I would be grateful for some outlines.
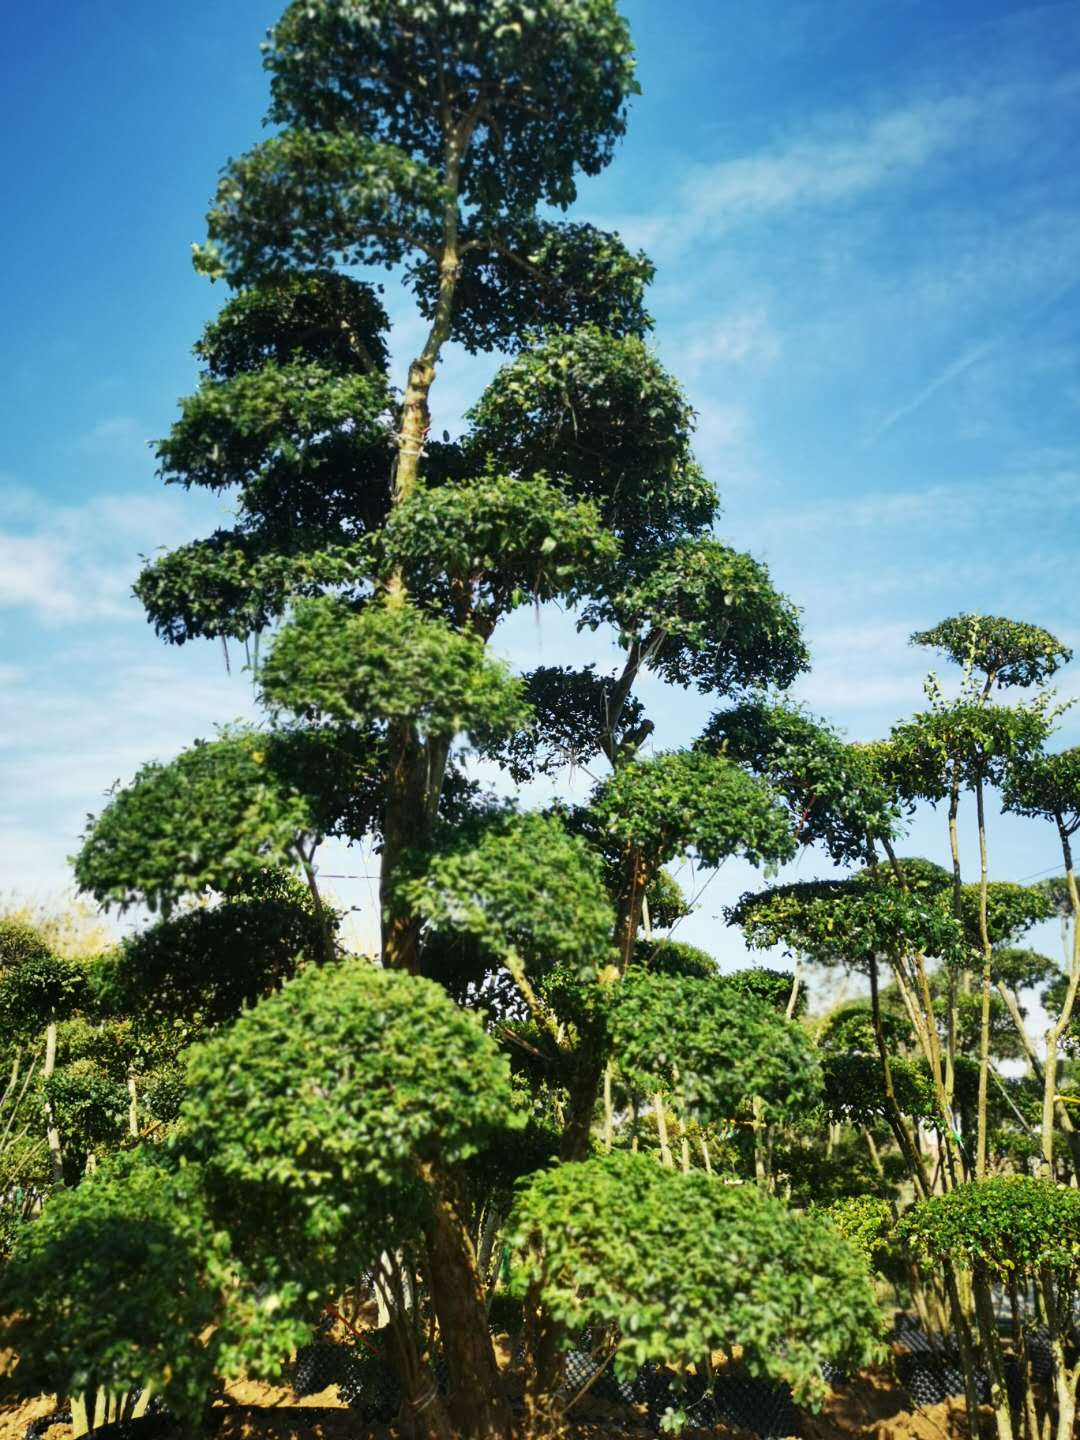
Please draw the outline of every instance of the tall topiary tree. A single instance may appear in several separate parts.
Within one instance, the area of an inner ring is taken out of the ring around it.
[[[786,687],[808,663],[796,612],[759,563],[711,534],[718,498],[692,455],[693,411],[646,343],[648,260],[593,227],[552,218],[613,155],[636,84],[627,28],[613,0],[294,0],[266,42],[274,134],[224,170],[196,266],[235,291],[196,347],[203,375],[157,450],[164,479],[232,495],[236,524],[150,562],[136,587],[157,630],[171,643],[268,637],[255,671],[266,718],[143,769],[90,824],[75,870],[101,902],[159,907],[165,923],[120,957],[128,995],[204,1005],[219,1028],[191,1053],[178,1144],[241,1271],[263,1288],[256,1343],[221,1345],[218,1362],[272,1370],[269,1334],[284,1344],[328,1296],[376,1263],[410,1422],[431,1435],[508,1436],[512,1420],[488,1327],[481,1251],[515,1178],[554,1162],[552,1200],[529,1213],[528,1253],[570,1256],[568,1197],[598,1195],[609,1231],[622,1225],[620,1186],[657,1157],[592,1170],[602,1096],[605,1148],[623,1150],[640,1137],[614,1118],[611,1086],[648,1090],[693,1124],[728,1126],[755,1097],[774,1114],[815,1099],[821,1080],[806,1037],[768,1002],[657,963],[651,924],[685,908],[664,867],[686,856],[709,868],[736,854],[769,866],[794,856],[799,832],[781,770],[753,772],[742,752],[646,750],[653,724],[633,689],[644,671],[736,706],[761,686]],[[559,665],[518,678],[486,648],[500,621],[520,605],[554,600],[622,647],[614,676]],[[339,957],[317,882],[317,848],[326,836],[374,840],[380,852],[381,968]],[[240,945],[234,984],[169,983],[169,960],[211,980],[245,879],[270,866],[303,874],[323,943],[253,913],[250,931],[280,936],[259,958]],[[479,794],[464,765],[468,753],[485,755],[518,780],[589,754],[611,766],[585,805],[538,814]],[[696,1224],[669,1231],[663,1304],[697,1307],[679,1346],[739,1337],[753,1317],[729,1282],[683,1294],[680,1277],[701,1276]],[[665,1215],[689,1198],[714,1250],[728,1222],[794,1252],[801,1232],[752,1186],[736,1201],[706,1172],[665,1190]],[[758,1356],[789,1325],[796,1382],[830,1345],[806,1310],[815,1287],[770,1266],[755,1293],[776,1324],[742,1337]],[[457,441],[431,435],[446,342],[507,356]],[[397,390],[387,367],[386,313],[362,269],[401,267],[427,332]],[[557,1265],[538,1287],[535,1371],[553,1396],[571,1314]],[[870,1320],[856,1256],[836,1259],[842,1349],[855,1354]],[[891,816],[858,766],[836,796],[836,837],[858,816],[887,829]],[[630,1324],[642,1267],[611,1273],[627,1302],[602,1320]],[[430,1384],[435,1333],[448,1363],[446,1406]],[[215,920],[181,913],[196,896]]]

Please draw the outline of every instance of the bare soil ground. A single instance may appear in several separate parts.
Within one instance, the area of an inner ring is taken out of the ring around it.
[[[815,1416],[803,1416],[804,1440],[935,1440],[958,1440],[967,1433],[961,1398],[917,1411],[885,1369],[865,1373],[842,1387],[831,1391],[823,1412]],[[230,1385],[216,1406],[212,1433],[216,1440],[397,1440],[393,1427],[367,1427],[339,1400],[335,1386],[319,1394],[297,1398],[290,1389],[249,1382]],[[56,1397],[41,1397],[18,1406],[0,1406],[0,1440],[22,1440],[28,1425],[56,1411]],[[628,1440],[636,1432],[619,1426],[585,1422],[572,1428],[572,1440]],[[708,1429],[685,1431],[685,1440],[754,1440],[749,1434],[723,1425]],[[71,1426],[57,1423],[47,1430],[41,1440],[71,1440]]]

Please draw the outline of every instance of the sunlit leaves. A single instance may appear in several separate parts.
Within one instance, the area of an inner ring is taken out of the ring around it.
[[[472,126],[471,144],[461,163],[461,199],[486,213],[529,211],[541,201],[565,208],[575,197],[574,171],[596,174],[608,161],[625,127],[625,104],[636,88],[628,27],[611,0],[537,0],[526,7],[513,0],[489,0],[483,6],[438,0],[294,0],[271,33],[266,63],[272,75],[274,122],[330,130],[341,127],[401,148],[431,167],[444,165],[448,140]]]
[[[591,979],[609,961],[614,915],[604,887],[599,862],[580,839],[568,834],[557,817],[528,814],[499,817],[446,838],[429,856],[416,855],[411,865],[416,873],[404,877],[396,888],[396,899],[408,912],[421,915],[437,932],[469,936],[494,963],[523,964],[533,975],[561,963],[577,974]]]
[[[256,478],[269,461],[297,465],[303,463],[306,445],[334,429],[348,423],[355,447],[376,443],[386,432],[387,391],[382,377],[361,373],[337,375],[309,359],[291,359],[280,365],[272,361],[255,371],[243,371],[224,381],[206,380],[196,393],[181,402],[181,416],[157,448],[163,476],[215,489],[247,484]]]
[[[634,555],[609,594],[593,602],[584,612],[584,623],[594,627],[602,621],[615,625],[624,646],[636,645],[648,666],[669,683],[724,694],[744,687],[773,684],[786,688],[810,663],[801,637],[797,609],[773,588],[765,566],[711,538],[694,538],[663,549]]]
[[[707,866],[716,866],[729,855],[740,854],[754,864],[780,863],[796,853],[787,814],[766,785],[728,761],[700,752],[668,752],[624,766],[598,789],[590,805],[591,816],[601,833],[643,855],[653,868],[692,851]]]
[[[450,737],[462,731],[480,737],[506,734],[529,723],[530,714],[519,683],[503,665],[488,655],[481,640],[409,605],[373,604],[357,613],[331,599],[301,602],[287,625],[278,634],[260,673],[261,691],[270,705],[308,718],[364,726],[395,719],[410,721],[420,735]]]
[[[1007,768],[1004,795],[1006,809],[1022,815],[1052,818],[1068,836],[1080,829],[1080,746],[1055,754],[1034,754],[1018,756]]]
[[[903,1218],[898,1228],[898,1237],[929,1258],[985,1266],[1005,1276],[1038,1273],[1045,1266],[1075,1287],[1080,1275],[1080,1192],[1052,1181],[1021,1175],[997,1176],[960,1186],[950,1193],[924,1200]]]
[[[698,744],[724,754],[766,778],[790,805],[795,833],[803,845],[819,842],[836,862],[865,858],[869,843],[895,838],[899,815],[889,790],[880,781],[875,764],[862,747],[845,744],[832,730],[792,706],[767,704],[756,699],[715,715]]]
[[[318,596],[330,587],[362,592],[372,573],[372,549],[366,539],[342,544],[326,543],[324,533],[308,537],[294,530],[287,549],[277,544],[260,529],[218,530],[205,539],[177,547],[144,565],[134,588],[159,636],[177,645],[196,638],[222,638],[243,641],[267,628],[296,598]]]
[[[530,474],[541,470],[560,476],[575,497],[595,500],[605,523],[632,546],[663,543],[685,529],[698,530],[711,523],[717,504],[716,493],[697,467],[689,447],[694,415],[684,393],[645,345],[635,337],[617,338],[586,325],[568,335],[555,334],[542,339],[504,366],[471,412],[473,424],[470,446],[480,457],[490,456],[498,467]]]
[[[672,1096],[677,1109],[709,1124],[730,1120],[753,1095],[760,1098],[772,1119],[806,1112],[820,1099],[820,1071],[812,1043],[798,1026],[785,1020],[766,1002],[713,979],[632,969],[614,988],[609,1025],[613,1056],[623,1078],[645,1095],[659,1089]]]
[[[472,351],[521,349],[539,332],[550,331],[570,332],[585,325],[595,325],[612,336],[643,335],[652,324],[644,308],[644,290],[653,277],[653,266],[644,254],[629,252],[620,237],[584,223],[555,223],[530,216],[486,227],[481,223],[467,227],[463,259],[455,296],[455,315],[451,335]],[[422,259],[413,265],[412,279],[424,313],[431,317],[439,276],[433,261]]]
[[[101,814],[91,820],[73,867],[80,887],[104,904],[117,903],[122,909],[138,900],[167,914],[181,896],[228,889],[240,876],[261,870],[269,864],[295,865],[302,845],[318,832],[318,819],[312,805],[289,778],[267,764],[267,736],[257,730],[226,730],[213,742],[198,742],[166,765],[154,761],[141,768],[131,783],[116,793]]]
[[[1014,942],[1034,925],[1054,916],[1053,900],[1035,886],[1025,886],[1012,882],[990,881],[986,891],[987,927],[991,945],[1000,945]],[[973,949],[981,949],[980,908],[980,886],[972,884],[960,887],[960,914]]]
[[[259,1232],[259,1216],[283,1215],[295,1229],[291,1234],[254,1233],[249,1244],[266,1253],[279,1249],[306,1264],[329,1267],[323,1279],[348,1282],[384,1243],[422,1211],[421,1161],[460,1161],[475,1153],[491,1133],[515,1122],[508,1067],[476,1018],[462,1011],[433,983],[353,958],[328,968],[309,969],[192,1052],[182,1117],[193,1148],[202,1154],[225,1204],[231,1194]]]
[[[963,614],[946,620],[931,629],[911,635],[911,643],[942,650],[954,663],[972,668],[984,677],[987,685],[1026,687],[1043,683],[1072,658],[1072,651],[1042,627],[1001,617]]]
[[[851,880],[803,882],[775,887],[757,894],[747,894],[727,912],[731,922],[741,927],[748,944],[757,949],[778,945],[821,963],[863,966],[873,955],[896,960],[920,951],[962,965],[971,952],[962,925],[953,918],[947,905],[903,891],[897,886],[859,878]]]
[[[876,1307],[864,1261],[822,1216],[799,1216],[754,1186],[729,1186],[699,1171],[684,1175],[658,1165],[653,1157],[617,1152],[605,1157],[541,1172],[521,1187],[512,1217],[512,1240],[527,1279],[550,1314],[575,1334],[585,1326],[609,1327],[618,1338],[613,1366],[617,1375],[632,1375],[647,1361],[680,1367],[737,1344],[750,1373],[787,1379],[801,1401],[823,1397],[820,1364],[825,1359],[858,1367],[871,1357],[878,1328]]]
[[[906,800],[924,800],[936,803],[947,795],[954,778],[964,788],[981,783],[998,786],[1013,768],[1039,753],[1053,725],[1042,704],[1007,706],[965,702],[917,714],[891,728],[886,766],[898,796]]]
[[[46,1025],[65,1017],[78,1008],[86,995],[86,977],[83,968],[47,950],[28,949],[0,971],[0,1032],[7,1038],[25,1039],[44,1029]],[[0,933],[0,944],[7,938]]]
[[[48,959],[53,953],[50,943],[36,926],[16,916],[0,916],[0,972],[19,966],[28,961]]]
[[[556,481],[541,473],[526,477],[505,476],[490,470],[473,480],[417,489],[390,515],[382,537],[386,566],[399,568],[413,592],[440,599],[446,608],[464,620],[472,612],[487,627],[518,605],[574,597],[617,561],[619,547],[613,535],[604,528],[594,502],[576,500]]]
[[[438,173],[400,148],[348,132],[295,130],[278,133],[227,166],[208,216],[209,244],[195,249],[196,267],[212,277],[224,276],[232,286],[249,285],[288,270],[320,268],[335,262],[394,266],[418,243],[430,243],[444,194]]]
[[[45,1390],[78,1395],[97,1385],[122,1392],[151,1385],[176,1415],[194,1421],[200,1415],[211,1383],[219,1340],[211,1329],[220,1316],[221,1269],[215,1266],[213,1238],[202,1207],[196,1170],[186,1169],[168,1175],[138,1155],[118,1158],[77,1187],[54,1195],[38,1220],[22,1229],[15,1255],[0,1276],[0,1337],[19,1358],[10,1379],[20,1394],[35,1395]]]
[[[385,335],[390,323],[374,287],[333,271],[288,272],[234,295],[207,326],[194,351],[215,381],[229,380],[241,373],[258,371],[268,364],[283,365],[300,356],[321,365],[328,373],[384,372],[388,358]]]

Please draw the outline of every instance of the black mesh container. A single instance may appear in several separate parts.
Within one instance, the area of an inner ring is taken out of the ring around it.
[[[70,1424],[72,1420],[72,1414],[70,1410],[61,1410],[42,1417],[29,1423],[24,1432],[24,1440],[39,1440],[53,1424]]]
[[[713,1400],[720,1418],[728,1423],[751,1430],[764,1440],[777,1440],[802,1434],[801,1418],[795,1405],[789,1385],[767,1379],[725,1371],[717,1377],[713,1390]]]

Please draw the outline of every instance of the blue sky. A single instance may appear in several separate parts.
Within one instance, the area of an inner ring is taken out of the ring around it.
[[[1074,5],[922,0],[628,0],[644,88],[613,167],[583,188],[577,214],[618,229],[657,260],[655,344],[699,409],[699,453],[724,495],[723,536],[769,562],[775,581],[802,606],[816,667],[798,693],[862,739],[919,705],[927,657],[906,645],[909,632],[965,608],[1041,622],[1080,648],[1074,537],[1080,504],[1080,9]],[[4,405],[0,454],[0,892],[58,894],[84,818],[109,784],[248,708],[250,682],[211,645],[171,650],[157,642],[129,593],[140,555],[205,532],[226,513],[222,505],[161,487],[144,441],[164,432],[196,373],[189,347],[223,297],[189,268],[219,166],[259,137],[266,93],[257,46],[279,5],[260,0],[149,6],[130,0],[53,1],[12,13],[0,114],[8,140],[3,156],[5,306],[0,326]],[[1026,878],[1055,864],[1053,838],[1034,826],[999,824],[990,861],[996,875]],[[755,877],[733,864],[714,880],[685,933],[732,964],[740,946],[712,917]],[[519,615],[496,642],[519,663],[564,656],[565,624]],[[454,424],[493,366],[453,356],[434,393],[436,429]],[[708,702],[647,685],[663,745],[687,741],[709,713]],[[392,294],[398,374],[418,331],[406,300]],[[940,819],[918,820],[910,846],[943,859]],[[371,882],[351,879],[338,889],[371,922]],[[331,873],[370,874],[370,856],[327,856]],[[1076,665],[1062,675],[1062,693],[1077,691]],[[1063,721],[1062,742],[1080,739],[1072,716]],[[825,868],[806,855],[800,877]]]

